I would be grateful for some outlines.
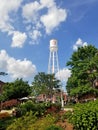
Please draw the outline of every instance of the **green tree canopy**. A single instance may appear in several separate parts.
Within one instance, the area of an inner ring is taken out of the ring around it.
[[[3,88],[3,93],[2,94],[3,100],[7,100],[21,98],[27,96],[31,93],[31,88],[28,83],[27,81],[23,81],[22,79],[16,79],[15,81],[10,83],[6,83]]]
[[[89,46],[80,47],[75,53],[74,51],[70,59],[67,63],[67,66],[69,66],[72,74],[71,73],[71,77],[70,77],[67,82],[67,86],[66,87],[69,94],[78,94],[83,92],[84,94],[84,91],[83,91],[82,92],[80,87],[81,87],[83,88],[83,87],[87,89],[86,92],[91,92],[91,88],[90,90],[89,87],[92,87],[92,92],[96,92],[94,91],[93,90],[93,83],[96,78],[98,75],[98,49],[91,45],[87,45]],[[84,89],[82,89],[84,90],[86,89]]]
[[[42,73],[38,73],[34,78],[34,82],[33,80],[32,85],[34,95],[38,95],[43,93],[48,94],[52,94],[55,88],[56,89],[60,87],[60,81],[56,79],[54,74],[45,74],[44,72],[40,72]]]
[[[0,75],[4,76],[7,75],[9,75],[5,72],[0,72]]]

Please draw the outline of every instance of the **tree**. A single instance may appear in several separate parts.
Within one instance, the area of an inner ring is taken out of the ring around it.
[[[44,72],[40,72],[42,73],[39,73],[34,77],[34,81],[32,82],[33,94],[36,95],[43,94],[44,93],[50,95],[52,95],[54,91],[54,89],[58,89],[60,86],[60,81],[56,79],[54,74],[45,74]]]
[[[15,81],[10,83],[6,83],[3,88],[3,93],[2,94],[3,100],[7,100],[21,98],[27,96],[31,93],[31,88],[28,83],[29,82],[26,82],[21,79],[16,79]]]
[[[0,75],[4,76],[7,75],[8,75],[8,74],[4,72],[0,72]]]
[[[67,66],[69,66],[72,74],[70,78],[68,79],[66,88],[67,88],[68,93],[71,95],[71,94],[74,95],[80,94],[81,95],[85,93],[90,93],[88,92],[92,93],[91,92],[95,93],[95,91],[93,87],[93,83],[96,78],[98,75],[98,49],[91,45],[89,45],[87,46],[78,48],[78,50],[72,54],[71,58],[70,59],[67,63]],[[81,89],[82,87],[82,91]]]

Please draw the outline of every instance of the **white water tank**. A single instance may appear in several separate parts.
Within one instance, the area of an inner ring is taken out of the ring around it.
[[[58,40],[53,39],[51,40],[50,41],[50,51],[53,52],[57,51],[58,50],[57,41]]]

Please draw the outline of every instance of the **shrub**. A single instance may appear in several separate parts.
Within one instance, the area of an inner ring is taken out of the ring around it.
[[[40,118],[34,123],[29,127],[29,130],[46,130],[46,128],[55,124],[56,118],[52,115],[48,114],[48,115],[45,116],[47,117]]]
[[[44,103],[38,103],[40,104],[36,103],[33,103],[32,101],[28,101],[24,103],[19,105],[19,108],[18,106],[17,111],[19,111],[21,116],[26,114],[28,112],[32,111],[34,115],[36,112],[37,114],[37,116],[41,116],[45,113],[46,107]]]
[[[37,118],[36,115],[33,115],[32,110],[30,113],[29,111],[26,115],[19,118],[16,118],[13,123],[9,126],[8,127],[6,130],[46,130],[46,126],[47,127],[54,125],[55,119],[56,121],[55,117],[51,116],[52,115],[48,115],[45,117],[41,118]],[[58,128],[57,130],[59,130]]]
[[[74,125],[74,129],[77,130],[97,130],[98,128],[98,101],[93,101],[95,102],[84,103],[86,104],[80,104],[76,105],[75,109],[74,107],[74,112],[71,117],[70,120],[73,125]]]
[[[8,126],[6,130],[28,130],[29,126],[33,124],[37,119],[36,115],[33,115],[32,110],[30,113],[29,111],[26,115],[19,118],[17,118],[12,122],[14,123],[10,123],[12,124]]]
[[[6,113],[0,113],[0,130],[6,130],[6,129],[13,121],[13,117],[11,117],[9,113],[5,112]]]

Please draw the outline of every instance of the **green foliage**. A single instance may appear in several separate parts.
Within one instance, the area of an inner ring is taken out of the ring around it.
[[[51,115],[46,115],[46,117],[40,118],[36,117],[36,114],[31,113],[33,112],[28,112],[26,115],[16,119],[14,121],[11,125],[8,126],[6,130],[46,130],[46,128],[48,128],[50,126],[54,125],[55,119],[56,121],[55,117],[54,117]],[[63,130],[61,129],[56,129],[58,130]],[[54,127],[56,128],[56,126]],[[59,128],[58,126],[57,128]]]
[[[75,108],[74,107],[74,111],[72,115],[70,116],[69,117],[70,122],[74,125],[74,129],[77,130],[97,130],[98,128],[98,100],[96,101],[83,104],[77,104]]]
[[[52,125],[54,125],[56,118],[52,115],[48,115],[50,114],[46,115],[46,117],[44,117],[41,119],[39,119],[33,124],[29,127],[29,130],[46,130],[46,128]]]
[[[24,115],[28,112],[32,111],[33,114],[36,114],[36,116],[40,117],[46,114],[47,113],[51,113],[58,112],[61,108],[61,104],[55,103],[57,104],[54,104],[49,102],[45,103],[37,103],[30,101],[26,101],[28,102],[24,102],[23,104],[20,104],[16,110],[18,114],[18,116],[20,116]],[[49,107],[49,111],[48,109]]]
[[[21,79],[18,79],[14,81],[15,82],[5,84],[3,88],[2,99],[3,100],[7,100],[21,98],[27,96],[31,93],[31,89],[28,83],[29,82],[26,82]]]
[[[34,124],[37,119],[36,115],[32,115],[34,114],[31,112],[27,113],[26,115],[19,118],[16,118],[12,124],[8,126],[6,130],[28,130],[29,126],[33,124],[33,122]]]
[[[93,87],[93,83],[96,78],[97,75],[98,77],[98,49],[91,45],[89,45],[87,46],[78,48],[78,49],[75,53],[74,51],[70,59],[67,63],[67,66],[69,66],[72,74],[71,73],[71,77],[68,79],[66,87],[68,93],[72,95],[72,94],[76,96],[79,93],[83,94],[89,91],[93,93],[93,89],[90,88]],[[81,91],[82,90],[84,91]]]
[[[60,84],[59,86],[60,82],[60,81],[56,79],[54,74],[45,74],[44,72],[40,72],[42,73],[38,73],[34,78],[34,81],[32,83],[33,94],[36,95],[38,95],[44,93],[50,95],[52,95],[54,91],[53,88],[59,88]]]
[[[57,106],[55,103],[55,105],[48,103],[50,104],[46,103],[41,103],[37,104],[32,102],[33,101],[28,101],[24,103],[19,106],[19,108],[16,108],[16,114],[18,111],[18,115],[17,115],[15,120],[14,118],[14,121],[8,124],[6,130],[12,130],[10,129],[15,130],[46,130],[46,128],[57,128],[59,130],[58,128],[60,127],[56,127],[55,124],[59,119],[60,118],[57,114],[55,115],[50,112],[51,113],[46,115],[46,109],[50,107],[55,107],[59,108],[59,107],[58,103]]]
[[[0,117],[0,130],[6,130],[6,129],[13,121],[15,119],[7,114],[7,115],[4,114],[3,116],[5,117],[1,119]]]
[[[77,87],[72,89],[70,93],[71,96],[79,95],[77,96],[81,97],[83,95],[90,93],[95,94],[93,95],[98,95],[98,90],[91,87],[87,84],[86,85]]]
[[[45,103],[38,103],[40,104],[36,103],[35,103],[31,101],[28,101],[24,103],[19,105],[19,108],[18,106],[17,111],[21,112],[20,113],[20,115],[24,115],[28,112],[32,111],[33,114],[37,113],[36,114],[37,116],[41,116],[44,115],[46,108],[47,107]]]
[[[70,111],[66,111],[62,116],[62,120],[69,119],[69,121],[72,115],[72,112]]]

